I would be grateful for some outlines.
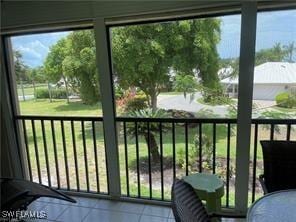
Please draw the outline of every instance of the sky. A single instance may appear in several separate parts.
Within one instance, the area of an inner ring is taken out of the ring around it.
[[[257,30],[256,51],[262,49],[271,47],[278,42],[284,45],[294,41],[296,42],[296,10],[289,10],[287,11],[264,12],[258,13],[257,22]],[[22,53],[25,64],[31,67],[41,66],[49,51],[51,46],[55,44],[60,39],[65,36],[70,32],[55,32],[53,33],[37,34],[12,37],[12,45],[14,50],[18,50]],[[220,58],[233,58],[239,56],[240,42],[240,30],[241,16],[239,15],[221,16],[221,39],[217,47]]]

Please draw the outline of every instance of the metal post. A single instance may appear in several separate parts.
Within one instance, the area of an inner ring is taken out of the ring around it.
[[[99,18],[95,20],[95,29],[96,51],[98,68],[100,76],[100,87],[102,103],[103,117],[104,134],[105,142],[105,147],[107,159],[108,176],[108,180],[109,194],[114,198],[119,198],[121,193],[120,184],[119,160],[118,153],[117,135],[116,130],[115,112],[113,91],[111,63],[109,48],[109,42],[107,29],[103,18]]]
[[[239,76],[238,99],[237,129],[236,154],[236,172],[235,195],[235,209],[240,212],[246,212],[248,204],[248,193],[249,171],[250,149],[251,124],[252,112],[252,97],[253,87],[254,65],[255,54],[256,32],[257,8],[256,2],[244,2],[242,5],[241,37],[240,59]]]

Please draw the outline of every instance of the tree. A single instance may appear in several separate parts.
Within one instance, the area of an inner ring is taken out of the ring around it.
[[[61,39],[54,45],[50,49],[50,51],[45,61],[45,70],[50,80],[56,82],[63,78],[67,89],[68,85],[74,92],[79,90],[82,101],[87,104],[94,104],[100,100],[99,84],[98,75],[96,67],[95,50],[95,43],[92,30],[85,30],[72,32],[66,37]]]
[[[32,68],[28,69],[28,77],[29,83],[30,81],[33,85],[34,93],[36,99],[36,83],[39,83],[46,82],[47,79],[45,74],[44,73],[44,68],[42,67],[35,67],[37,68]]]
[[[144,92],[148,100],[148,104],[156,111],[157,97],[161,89],[169,80],[168,71],[169,73],[169,59],[166,51],[169,43],[166,39],[169,34],[166,28],[167,24],[148,24],[150,25],[129,26],[116,28],[112,29],[112,52],[114,64],[115,74],[118,78],[119,84],[126,89],[131,86],[138,87]]]
[[[150,123],[146,122],[138,122],[137,129],[134,124],[131,123],[127,124],[127,134],[132,137],[135,137],[139,135],[144,136],[147,146],[151,156],[152,156],[152,161],[155,162],[159,162],[161,157],[158,148],[159,150],[158,145],[154,134],[156,133],[160,133],[160,130],[159,123],[153,122]],[[163,118],[168,117],[168,113],[166,111],[159,109],[154,110],[150,109],[146,109],[144,110],[138,110],[130,112],[127,114],[131,117],[142,118]],[[169,128],[163,124],[162,128],[162,132],[166,132]],[[148,123],[149,125],[149,131],[148,128]]]
[[[284,46],[283,47],[280,43],[276,43],[272,48],[264,49],[259,50],[261,51],[256,52],[255,57],[255,64],[256,66],[267,62],[280,62],[284,61],[287,56],[288,53]]]
[[[259,50],[255,55],[255,65],[257,66],[267,62],[282,62],[286,61],[289,62],[293,62],[294,53],[296,49],[294,42],[292,42],[287,45],[281,45],[280,43],[276,43],[273,47]],[[220,70],[223,68],[229,68],[229,66],[232,70],[230,73],[228,69],[225,73],[222,73],[222,78],[232,77],[234,78],[238,76],[239,72],[239,58],[232,58],[230,59],[220,59]]]
[[[199,78],[202,85],[206,87],[215,88],[220,88],[218,73],[219,67],[219,57],[217,49],[217,45],[220,40],[220,25],[221,21],[219,19],[211,18],[201,19],[179,21],[172,24],[171,42],[170,44],[172,48],[170,51],[174,53],[173,60],[173,69],[180,75],[197,75]]]
[[[295,59],[294,54],[296,51],[296,47],[295,42],[293,42],[289,43],[290,44],[284,46],[285,51],[286,49],[286,55],[287,53],[286,57],[288,58],[286,58],[288,62],[295,62]]]
[[[138,87],[146,94],[150,107],[156,111],[157,97],[163,87],[169,82],[170,76],[169,74],[172,68],[176,73],[183,75],[192,75],[197,74],[205,86],[219,87],[219,79],[217,75],[218,67],[218,55],[216,46],[220,38],[220,21],[217,19],[201,19],[164,23],[160,23],[144,25],[137,25],[115,28],[112,29],[112,53],[115,73],[121,86],[125,88],[132,86]]]
[[[27,71],[28,73],[28,66],[26,66],[23,60],[23,57],[20,51],[15,50],[14,52],[13,50],[14,64],[14,69],[16,77],[16,80],[17,82],[24,81],[28,80]]]

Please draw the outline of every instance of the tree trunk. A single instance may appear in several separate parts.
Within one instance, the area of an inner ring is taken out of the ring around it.
[[[21,87],[22,91],[23,101],[26,101],[25,96],[24,88],[22,79],[21,82]]]
[[[151,99],[151,107],[153,111],[156,111],[157,109],[157,97],[156,92],[154,92],[150,95]]]
[[[50,102],[52,102],[52,98],[51,91],[50,83],[48,81],[48,86],[49,96]]]
[[[66,79],[63,75],[63,77],[65,84],[66,91],[67,103],[69,103],[69,97],[68,88],[68,84]]]
[[[36,99],[36,90],[35,81],[33,79],[32,85],[33,83],[34,95],[34,99],[36,102],[37,97]]]
[[[152,157],[152,161],[155,162],[159,162],[161,157],[160,156],[158,149],[158,146],[155,138],[153,134],[151,133],[150,132],[148,137],[148,133],[145,134],[145,138],[147,145],[148,147],[149,145],[149,151]]]

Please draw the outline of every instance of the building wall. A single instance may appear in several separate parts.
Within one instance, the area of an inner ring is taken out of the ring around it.
[[[273,85],[269,84],[255,84],[253,90],[253,99],[256,100],[275,100],[276,95],[277,95],[280,93],[289,91],[289,87],[287,88],[286,89],[286,85],[282,84]]]

